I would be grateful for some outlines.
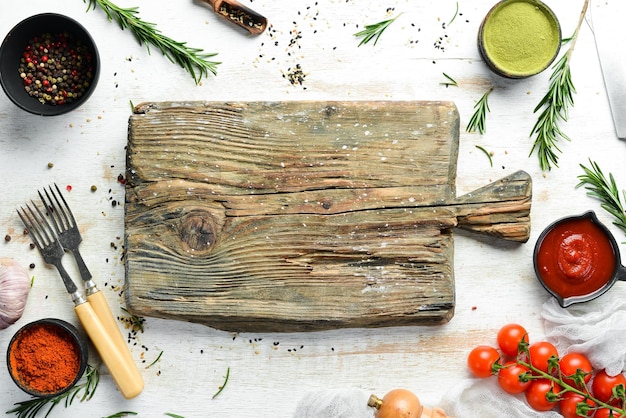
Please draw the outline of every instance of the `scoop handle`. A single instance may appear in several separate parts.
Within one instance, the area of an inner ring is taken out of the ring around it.
[[[133,369],[129,367],[120,351],[96,314],[90,303],[84,302],[74,306],[75,312],[84,328],[99,354],[121,393],[126,399],[130,399],[138,395],[143,388],[143,381],[137,378],[138,374],[133,372]]]
[[[102,291],[98,290],[87,296],[87,300],[95,312],[102,324],[106,332],[111,338],[114,344],[118,349],[129,371],[132,372],[134,385],[136,386],[134,390],[140,392],[142,391],[144,384],[143,379],[126,343]]]

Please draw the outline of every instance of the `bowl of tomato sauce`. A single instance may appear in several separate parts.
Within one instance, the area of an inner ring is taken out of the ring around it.
[[[556,298],[562,307],[595,299],[605,293],[618,281],[626,281],[626,268],[622,265],[618,244],[609,229],[600,222],[592,210],[577,216],[571,216],[560,219],[546,227],[539,237],[535,246],[533,258],[535,272],[539,281],[548,292]]]

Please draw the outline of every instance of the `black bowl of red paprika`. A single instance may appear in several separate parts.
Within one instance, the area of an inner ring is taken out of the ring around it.
[[[10,100],[20,108],[36,115],[51,116],[67,113],[82,105],[94,91],[99,77],[99,55],[94,41],[85,28],[75,20],[63,15],[52,13],[44,13],[29,17],[17,24],[6,36],[0,47],[0,85]]]
[[[88,354],[88,345],[86,340],[73,325],[63,320],[52,318],[46,318],[29,323],[17,331],[10,341],[7,351],[7,363],[10,375],[17,386],[27,393],[35,397],[48,398],[60,395],[72,388],[82,376],[87,366]]]
[[[600,222],[592,210],[577,216],[571,216],[560,219],[546,227],[539,237],[535,246],[533,258],[535,272],[541,284],[564,308],[576,303],[587,302],[600,296],[609,290],[618,280],[626,281],[626,268],[622,265],[618,244],[609,229]]]

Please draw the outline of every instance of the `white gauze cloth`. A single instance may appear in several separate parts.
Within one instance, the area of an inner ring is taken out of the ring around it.
[[[605,294],[594,300],[587,302],[573,305],[567,308],[562,308],[553,297],[545,303],[541,314],[545,321],[544,325],[546,338],[556,346],[561,356],[570,352],[576,352],[584,354],[588,357],[594,369],[605,369],[609,375],[615,375],[625,370],[626,356],[626,298],[619,283]]]
[[[310,392],[302,398],[297,406],[294,418],[373,418],[375,410],[367,405],[371,393],[361,389],[355,388],[349,389],[333,389]]]

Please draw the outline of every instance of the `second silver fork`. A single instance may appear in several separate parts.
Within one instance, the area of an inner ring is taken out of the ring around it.
[[[79,231],[74,216],[62,194],[58,186],[54,184],[56,191],[50,185],[48,190],[44,188],[44,193],[38,192],[41,200],[47,212],[57,234],[59,241],[65,250],[72,252],[76,261],[82,280],[86,282],[92,278],[91,274],[85,263],[79,250],[79,246],[82,241],[82,237]]]

